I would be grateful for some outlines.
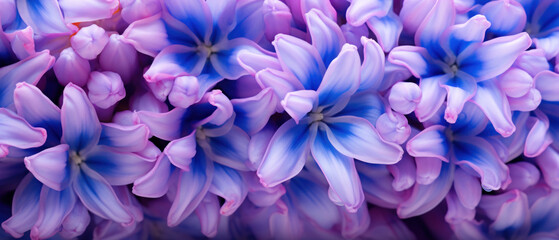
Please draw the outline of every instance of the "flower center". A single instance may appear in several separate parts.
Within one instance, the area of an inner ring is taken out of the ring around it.
[[[313,112],[309,113],[309,115],[310,119],[314,122],[320,121],[324,119],[324,115],[322,113],[318,112]]]
[[[80,156],[79,155],[76,151],[70,151],[69,155],[71,162],[76,163],[74,164],[79,165],[86,159],[84,159]]]
[[[198,46],[197,51],[203,56],[209,57],[210,56],[214,53],[218,51],[211,45],[201,44],[203,45]]]
[[[450,67],[451,71],[455,76],[458,71],[458,67],[456,63],[454,65],[453,63]]]
[[[196,136],[197,140],[203,140],[207,138],[207,137],[203,128],[199,127],[198,127],[196,131]]]

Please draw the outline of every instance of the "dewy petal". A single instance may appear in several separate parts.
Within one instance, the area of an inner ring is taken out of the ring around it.
[[[524,155],[527,157],[532,158],[537,156],[543,152],[553,141],[553,138],[549,130],[550,124],[550,120],[545,114],[540,111],[536,110],[535,112],[535,117],[529,117],[528,121],[530,125],[532,125],[530,130],[526,138],[524,148]]]
[[[13,102],[13,92],[18,82],[26,82],[33,85],[37,84],[43,75],[45,73],[52,67],[55,61],[54,57],[50,55],[48,50],[39,52],[31,56],[16,63],[0,68],[0,107],[9,107]]]
[[[206,237],[210,238],[214,238],[217,234],[220,221],[220,212],[219,214],[220,203],[216,195],[211,194],[207,193],[194,212],[197,216],[200,221],[200,230]]]
[[[63,11],[65,21],[69,23],[83,22],[87,22],[99,20],[109,18],[118,10],[119,6],[119,1],[115,0],[98,1],[92,0],[78,1],[78,2],[70,0],[60,0],[59,2],[61,10]]]
[[[294,120],[287,120],[276,132],[270,141],[263,159],[257,173],[260,178],[263,185],[270,187],[275,186],[293,177],[299,173],[303,167],[308,157],[309,151],[309,142],[312,137],[312,129],[309,129],[309,122],[303,122],[296,124]]]
[[[414,38],[416,45],[421,46],[427,49],[433,55],[439,54],[441,49],[440,44],[440,37],[447,28],[455,23],[455,10],[454,6],[453,1],[443,0],[437,0],[433,7],[430,11],[425,17],[421,24],[418,28]]]
[[[53,67],[55,74],[59,83],[64,86],[71,82],[81,87],[85,86],[89,77],[91,70],[90,66],[89,61],[83,58],[76,53],[73,48],[69,47],[61,52],[55,63]]]
[[[434,182],[439,176],[441,171],[442,163],[440,159],[432,157],[415,157],[416,169],[416,180],[418,184],[428,185]]]
[[[2,223],[2,228],[14,238],[18,238],[22,237],[24,233],[31,229],[36,222],[39,214],[39,205],[41,189],[43,186],[40,182],[35,179],[32,174],[28,174],[19,184],[14,194],[12,208],[12,216]]]
[[[147,71],[144,74],[144,78],[149,82],[156,82],[164,80],[173,79],[177,77],[186,75],[197,76],[201,73],[207,60],[207,54],[201,51],[197,51],[194,48],[182,45],[172,45],[167,47],[157,55]]]
[[[433,64],[433,60],[426,49],[422,47],[412,46],[398,46],[391,51],[388,56],[388,61],[392,62],[392,63],[406,67],[416,78],[423,78],[423,79],[444,73],[443,72],[438,65]]]
[[[36,128],[32,126],[28,123],[21,117],[17,115],[13,112],[9,110],[4,108],[0,108],[0,145],[5,145],[25,149],[27,148],[38,147],[44,144],[46,140],[47,136],[47,132],[42,128]]]
[[[68,144],[71,150],[78,151],[83,151],[91,148],[98,143],[101,133],[101,126],[93,105],[91,104],[84,91],[79,87],[71,83],[65,87],[63,94],[63,101],[61,109],[62,129],[63,133],[62,138],[62,142]]]
[[[356,26],[362,25],[363,24],[372,17],[383,17],[387,15],[390,10],[392,6],[392,1],[386,0],[373,1],[363,0],[353,0],[347,10],[346,17],[349,24]]]
[[[318,105],[322,107],[333,105],[343,99],[348,98],[355,93],[359,86],[360,78],[360,58],[355,46],[348,44],[344,44],[338,56],[334,59],[332,61],[325,73],[322,81],[317,91],[318,93]]]
[[[134,22],[129,25],[122,35],[125,41],[131,44],[140,52],[150,56],[154,57],[163,49],[171,44],[169,40],[164,21],[161,19],[161,15],[157,14],[148,18],[142,19]]]
[[[344,36],[339,26],[335,22],[330,19],[322,12],[316,9],[310,9],[312,10],[305,14],[306,19],[309,32],[311,36],[313,45],[318,51],[326,67],[330,64],[330,63],[338,54],[342,48],[342,46],[345,42]]]
[[[383,79],[385,64],[385,55],[382,49],[379,44],[375,41],[369,38],[363,36],[360,40],[363,47],[363,62],[361,68],[361,77],[359,89],[361,91],[365,91],[369,89],[378,89]]]
[[[354,161],[352,158],[345,156],[336,150],[329,141],[326,130],[329,127],[323,123],[319,123],[317,135],[311,145],[311,152],[316,162],[317,162],[333,190],[343,203],[347,210],[354,213],[362,204],[364,200],[364,196],[360,181],[356,171]]]
[[[47,186],[55,190],[60,191],[66,188],[71,180],[71,166],[68,157],[68,151],[69,147],[65,143],[57,146],[44,150],[34,155],[25,158],[24,161],[27,168],[37,179]]]
[[[454,139],[453,144],[454,154],[456,158],[456,164],[472,173],[477,173],[481,178],[481,184],[484,189],[489,190],[497,190],[506,187],[510,182],[510,178],[508,173],[508,169],[490,143],[484,139],[479,137],[458,137]]]
[[[408,198],[398,206],[397,213],[400,218],[407,218],[417,216],[425,213],[436,207],[445,197],[452,186],[454,173],[455,165],[451,163],[443,163],[439,177],[432,183],[428,185],[416,184],[413,189],[410,197]]]
[[[383,50],[387,52],[391,50],[398,45],[398,41],[403,28],[402,23],[399,17],[394,12],[390,11],[387,15],[382,17],[373,17],[368,20],[367,24],[376,36],[379,43]]]
[[[192,159],[196,154],[196,131],[193,131],[190,135],[171,141],[165,148],[163,152],[167,157],[170,162],[175,166],[185,171],[190,171],[190,166]]]
[[[252,97],[240,99],[235,99],[231,100],[234,110],[236,114],[235,119],[235,124],[251,135],[252,135],[262,130],[268,121],[272,114],[274,114],[278,99],[271,88],[264,89],[256,95]]]
[[[475,177],[467,173],[463,169],[457,168],[455,172],[454,188],[456,192],[458,198],[464,207],[471,209],[475,209],[481,199],[481,195],[482,191],[479,180]]]
[[[275,48],[283,70],[292,73],[302,84],[307,90],[317,90],[325,71],[325,66],[317,50],[307,42],[289,35],[278,34],[272,44],[273,44]]]
[[[208,147],[204,146],[208,155],[213,161],[238,170],[244,171],[248,170],[249,162],[248,149],[250,138],[243,130],[236,126],[233,126],[226,134],[214,137],[208,137],[207,140]]]
[[[154,165],[152,162],[147,161],[141,156],[134,153],[125,152],[121,152],[112,148],[103,146],[100,146],[93,149],[84,156],[84,164],[104,178],[110,185],[126,185],[131,183],[140,177],[145,175]]]
[[[441,86],[446,89],[447,93],[447,106],[445,111],[444,118],[450,123],[455,123],[464,106],[464,104],[468,101],[475,95],[477,86],[475,79],[468,75],[460,72],[454,77],[449,79],[445,79],[440,82]]]
[[[235,170],[231,168],[224,166],[220,164],[214,164],[214,175],[209,191],[210,192],[219,196],[225,199],[225,202],[221,208],[219,213],[225,216],[229,216],[232,214],[240,207],[248,193],[248,190],[240,174]]]
[[[331,143],[339,152],[346,156],[360,160],[368,163],[381,164],[393,164],[397,162],[402,158],[403,152],[402,148],[397,144],[388,142],[381,138],[378,132],[370,122],[362,118],[353,116],[340,116],[326,120],[328,126],[326,132]]]
[[[96,106],[102,109],[107,109],[112,106],[116,104],[125,97],[126,93],[123,82],[119,74],[110,71],[100,72],[95,71],[91,72],[89,80],[87,84],[88,90],[88,95],[91,102]]]
[[[57,191],[49,188],[46,186],[42,186],[39,206],[39,213],[37,221],[31,230],[31,238],[36,239],[46,239],[51,237],[60,231],[60,228],[64,220],[70,213],[74,207],[76,201],[76,197],[72,189],[68,188],[61,191]]]
[[[137,152],[141,151],[145,149],[148,141],[149,135],[149,130],[146,125],[140,124],[129,126],[125,126],[113,123],[102,123],[102,129],[101,136],[99,141],[99,145],[104,145],[116,148],[120,151],[131,152]]]
[[[174,170],[165,154],[160,154],[155,164],[151,170],[143,176],[134,181],[134,185],[132,191],[136,195],[144,197],[153,198],[158,198],[166,194],[168,190],[169,186],[168,182],[172,172]]]
[[[408,152],[411,156],[418,157],[432,157],[437,158],[443,161],[447,162],[449,161],[448,154],[450,147],[450,143],[446,136],[445,132],[446,128],[440,125],[435,125],[425,129],[408,141],[406,148]]]
[[[113,189],[105,179],[100,175],[86,166],[82,165],[77,172],[77,176],[73,183],[73,189],[84,205],[89,211],[100,217],[114,221],[123,224],[128,224],[133,223],[134,219],[117,197]]]
[[[515,35],[496,38],[485,42],[479,47],[471,51],[466,51],[459,55],[457,60],[460,70],[469,74],[479,81],[490,79],[499,75],[506,71],[514,62],[519,55],[527,49],[532,43],[530,36],[526,33],[520,33]]]
[[[448,75],[440,75],[437,76],[426,78],[421,79],[419,84],[421,91],[422,95],[420,100],[415,110],[415,113],[419,121],[423,122],[429,119],[434,116],[442,105],[445,99],[445,93],[444,88],[441,87],[439,83],[446,81],[451,77]]]
[[[59,7],[58,1],[54,0],[39,1],[27,0],[17,0],[17,8],[20,15],[26,24],[32,27],[35,33],[39,34],[60,33],[67,33],[72,31],[65,23],[62,16],[62,13]]]
[[[294,121],[298,124],[300,120],[304,118],[309,112],[317,107],[318,103],[318,97],[319,97],[317,92],[312,90],[300,90],[298,91],[290,92],[286,94],[285,99],[281,100],[281,104],[287,113],[292,117]]]
[[[178,178],[176,194],[167,217],[167,224],[171,227],[177,226],[179,224],[194,211],[203,199],[209,189],[213,176],[214,168],[213,164],[203,155],[203,151],[201,149],[193,160],[190,171],[180,171]]]
[[[505,94],[492,79],[488,81],[478,82],[477,87],[477,91],[472,100],[485,114],[492,124],[496,131],[500,133],[502,136],[507,137],[513,134],[516,128],[512,120],[512,115],[510,107]]]

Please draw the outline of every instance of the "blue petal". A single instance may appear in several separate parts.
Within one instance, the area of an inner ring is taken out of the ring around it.
[[[360,58],[356,46],[345,44],[337,57],[333,59],[325,74],[321,83],[317,91],[319,100],[318,104],[322,107],[333,105],[342,99],[349,98],[356,91],[359,86],[360,78]]]
[[[63,134],[62,138],[63,142],[69,145],[71,150],[78,151],[86,151],[94,146],[98,143],[101,133],[101,126],[94,108],[84,91],[79,87],[71,83],[65,87],[63,94],[63,103],[61,109],[62,128]]]
[[[324,13],[316,9],[311,9],[311,11],[305,14],[307,21],[308,29],[311,35],[312,41],[313,46],[317,49],[326,67],[330,64],[330,63],[339,53],[342,48],[342,46],[345,42],[344,36],[341,30],[337,24],[326,16]]]
[[[236,23],[235,27],[229,34],[229,39],[232,39],[241,37],[249,39],[255,41],[259,41],[264,34],[264,26],[262,6],[262,1],[243,1],[237,3],[237,6],[235,10],[235,18]]]
[[[220,164],[214,164],[214,176],[212,180],[212,183],[209,189],[210,192],[219,196],[225,199],[225,202],[221,208],[220,213],[225,216],[229,216],[235,212],[241,205],[247,195],[248,191],[247,187],[246,187],[242,177],[239,172],[235,171],[235,170]]]
[[[184,1],[176,0],[166,1],[165,0],[164,4],[167,10],[171,16],[185,24],[187,28],[191,30],[197,37],[200,42],[203,42],[209,39],[212,29],[212,16],[209,8],[205,1],[201,0]]]
[[[99,145],[103,145],[111,147],[117,148],[121,151],[130,152],[137,152],[141,151],[145,149],[148,141],[149,135],[149,130],[147,126],[142,124],[139,124],[131,126],[125,126],[117,124],[111,123],[102,123],[102,130],[99,142]]]
[[[33,28],[34,32],[38,34],[61,33],[67,33],[71,31],[66,25],[63,19],[61,11],[58,4],[58,1],[54,0],[37,1],[31,0],[17,0],[17,7],[18,11],[25,23]]]
[[[394,12],[390,11],[387,16],[379,17],[374,17],[370,18],[367,22],[368,25],[374,33],[377,38],[380,45],[385,52],[388,52],[398,45],[398,41],[403,28],[402,22],[399,18]]]
[[[31,230],[31,237],[39,239],[47,239],[58,233],[63,222],[73,209],[76,202],[76,196],[71,188],[68,188],[62,191],[58,191],[51,189],[44,185],[41,190],[41,195],[39,205],[39,213],[37,221]]]
[[[7,220],[2,223],[2,228],[11,235],[16,238],[22,237],[24,233],[31,229],[37,220],[39,212],[39,205],[41,189],[43,185],[34,178],[32,174],[28,174],[19,184],[14,194],[12,208],[12,216]]]
[[[68,145],[64,144],[46,149],[32,156],[25,157],[24,161],[27,168],[37,179],[47,186],[55,190],[60,191],[66,188],[69,184],[71,180],[71,165],[69,161]]]
[[[278,100],[272,88],[266,88],[256,95],[252,97],[241,99],[235,99],[231,100],[236,114],[235,120],[235,124],[248,133],[252,135],[262,130],[268,121],[271,115],[275,113],[275,108],[277,104]]]
[[[340,217],[341,217],[336,205],[329,199],[327,190],[324,186],[304,177],[296,177],[291,180],[287,186],[289,190],[288,193],[297,203],[302,214],[303,214],[316,224],[325,229],[329,229],[339,222]]]
[[[154,164],[148,161],[144,158],[134,153],[125,152],[121,152],[109,147],[99,146],[93,149],[84,156],[83,157],[86,165],[90,168],[98,173],[112,185],[125,185],[133,182],[140,177],[145,175],[153,166]]]
[[[155,82],[173,79],[180,76],[187,76],[185,75],[197,76],[201,74],[206,64],[209,53],[202,51],[198,51],[194,48],[182,45],[172,45],[165,48],[157,55],[147,71],[144,74],[144,78],[149,82]]]
[[[235,15],[236,5],[237,4],[235,0],[210,0],[206,2],[212,15],[213,25],[213,29],[212,34],[210,38],[210,42],[216,43],[227,37],[230,31],[232,30],[236,23]]]
[[[426,48],[432,56],[439,59],[443,59],[446,55],[443,50],[440,43],[440,37],[447,28],[455,23],[455,17],[456,13],[453,2],[454,1],[438,0],[420,25],[415,34],[415,41],[416,45]]]
[[[336,114],[336,116],[354,116],[363,118],[367,120],[372,123],[376,123],[377,119],[385,112],[385,106],[383,101],[380,96],[374,93],[367,92],[363,92],[352,96],[349,101],[345,108]]]
[[[233,126],[229,132],[224,135],[215,137],[208,137],[207,140],[208,147],[202,146],[207,149],[208,157],[214,161],[232,168],[239,170],[248,170],[249,163],[248,148],[250,137],[243,130],[236,126]]]

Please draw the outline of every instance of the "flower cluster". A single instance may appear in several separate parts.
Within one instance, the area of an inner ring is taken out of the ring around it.
[[[129,0],[0,0],[0,204],[1,238],[183,239],[187,238],[254,239],[559,239],[559,6],[559,0]]]

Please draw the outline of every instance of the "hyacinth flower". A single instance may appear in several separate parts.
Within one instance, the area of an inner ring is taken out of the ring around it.
[[[453,1],[439,0],[435,4],[418,29],[415,35],[416,46],[399,46],[389,53],[388,60],[396,64],[406,66],[415,77],[420,78],[420,86],[422,93],[422,97],[415,111],[416,115],[421,122],[426,121],[435,114],[446,98],[445,119],[450,123],[455,123],[465,103],[471,101],[477,104],[485,113],[497,131],[504,136],[509,136],[516,130],[511,120],[510,109],[501,90],[496,86],[494,78],[503,73],[511,66],[519,55],[531,45],[531,38],[525,33],[497,38],[484,42],[485,31],[491,25],[483,15],[476,15],[463,24],[454,25],[455,17]]]
[[[488,120],[480,109],[471,103],[467,103],[456,124],[448,124],[442,118],[442,112],[436,121],[432,120],[425,129],[408,141],[406,148],[408,153],[415,158],[418,182],[414,186],[410,197],[400,204],[398,208],[399,217],[408,217],[420,215],[432,209],[441,202],[452,188],[460,204],[469,209],[475,209],[480,200],[482,189],[486,191],[493,191],[508,187],[510,183],[509,169],[504,163],[505,159],[498,152],[493,143],[484,131],[488,126]]]
[[[153,84],[164,85],[160,88],[156,88],[154,93],[161,101],[165,99],[173,87],[190,94],[194,101],[184,102],[172,102],[173,105],[185,108],[201,98],[206,91],[223,79],[234,80],[248,73],[237,62],[238,51],[244,50],[260,53],[265,53],[256,43],[263,35],[263,29],[253,24],[261,22],[260,10],[263,1],[255,0],[239,2],[231,0],[223,1],[209,1],[197,0],[195,1],[162,1],[162,13],[148,18],[137,21],[131,24],[123,35],[139,51],[156,58],[144,75],[147,82]],[[181,84],[172,81],[179,76],[195,76],[189,82]]]
[[[267,80],[271,87],[284,96],[281,105],[292,118],[283,124],[272,137],[257,173],[263,185],[273,187],[293,177],[301,171],[310,153],[318,163],[329,182],[337,199],[350,211],[356,212],[364,200],[363,192],[355,167],[353,158],[370,163],[393,164],[400,160],[403,152],[398,145],[385,141],[368,119],[379,111],[367,101],[375,97],[375,93],[352,98],[359,88],[361,81],[361,61],[355,45],[343,44],[344,39],[339,28],[321,12],[315,9],[307,13],[309,28],[313,41],[313,45],[295,37],[279,34],[273,43],[281,65],[282,71],[270,69],[262,71],[269,74]]]
[[[227,216],[232,214],[240,206],[247,195],[247,189],[242,176],[238,171],[245,171],[249,170],[248,150],[249,136],[238,127],[233,125],[234,119],[233,108],[229,99],[219,89],[205,94],[201,101],[186,109],[182,108],[176,108],[168,112],[162,113],[140,111],[136,113],[140,122],[147,125],[154,136],[164,140],[170,141],[167,145],[151,171],[134,183],[133,193],[140,196],[155,198],[167,194],[173,202],[167,217],[167,222],[170,227],[176,226],[194,212],[215,210],[213,215],[199,215],[204,234],[208,236],[215,236],[220,214]],[[224,205],[220,207],[216,196],[222,197],[227,200]]]
[[[27,150],[14,151],[24,162],[26,167],[30,172],[19,185],[14,196],[13,215],[1,226],[14,237],[21,237],[24,232],[31,230],[31,238],[48,238],[59,232],[65,236],[74,237],[83,233],[90,220],[88,211],[102,218],[109,219],[122,224],[131,224],[138,219],[120,199],[121,194],[116,194],[114,188],[129,184],[148,171],[153,165],[154,159],[144,156],[143,151],[147,144],[148,128],[142,125],[127,127],[114,124],[100,124],[94,109],[83,90],[75,85],[69,83],[64,90],[62,108],[56,106],[34,86],[26,83],[19,83],[14,93],[15,107],[19,115],[26,119],[33,126],[44,128],[47,134],[45,145]]]

